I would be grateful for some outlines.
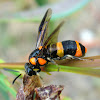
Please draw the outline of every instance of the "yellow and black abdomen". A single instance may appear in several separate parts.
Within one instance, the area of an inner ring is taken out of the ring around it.
[[[57,42],[56,44],[52,44],[52,45],[48,47],[49,52],[51,57],[54,58],[58,57],[62,57],[66,55],[70,55],[78,57],[84,56],[87,50],[82,44],[76,41],[68,40],[67,41]]]

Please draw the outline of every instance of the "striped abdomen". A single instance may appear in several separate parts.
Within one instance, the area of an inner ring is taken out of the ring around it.
[[[80,43],[76,41],[68,40],[66,41],[58,42],[55,44],[50,45],[48,48],[50,55],[52,58],[61,57],[63,57],[65,55],[70,55],[78,57],[84,56],[87,51],[87,49]]]

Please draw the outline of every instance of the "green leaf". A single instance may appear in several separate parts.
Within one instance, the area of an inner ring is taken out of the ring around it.
[[[12,93],[10,94],[14,97],[16,97],[16,93],[17,93],[13,87],[11,87],[11,83],[9,83],[6,77],[6,76],[1,73],[0,76],[0,90],[3,90],[1,91],[0,91],[1,95],[2,93],[3,95],[5,99],[5,100],[9,100],[9,96],[6,94],[10,93]],[[0,63],[4,63],[5,62],[1,59],[0,58]]]
[[[66,97],[62,100],[73,100],[71,98],[67,97]]]
[[[0,63],[4,63],[4,60],[0,59]]]
[[[7,76],[5,76],[2,74],[0,74],[0,85],[4,86],[3,87],[3,90],[7,92],[10,92],[14,98],[15,96],[16,98],[16,94],[17,92],[13,89],[15,88],[11,87],[11,83],[9,83],[6,77]]]

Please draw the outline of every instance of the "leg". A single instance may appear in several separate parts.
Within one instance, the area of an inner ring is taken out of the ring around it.
[[[81,60],[85,60],[87,59],[82,59],[82,58],[70,55],[66,55],[60,59],[70,59],[68,58],[72,59]]]
[[[58,66],[58,73],[60,68],[59,65],[54,61],[54,59],[51,59],[51,58],[47,58],[51,63],[55,64],[56,66]],[[58,59],[55,59],[55,60],[58,60]],[[60,60],[60,59],[59,60]]]
[[[40,66],[39,68],[38,66],[38,71],[36,72],[40,72],[41,70]]]

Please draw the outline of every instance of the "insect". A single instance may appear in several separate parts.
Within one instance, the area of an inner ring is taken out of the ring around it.
[[[36,44],[36,48],[35,49],[29,56],[29,62],[25,64],[26,63],[0,63],[0,68],[6,68],[5,70],[16,72],[16,71],[11,69],[7,69],[8,67],[13,68],[13,66],[22,67],[24,66],[25,67],[25,71],[29,76],[36,75],[41,71],[41,66],[44,66],[48,64],[48,62],[51,62],[57,65],[59,70],[59,66],[55,63],[55,60],[58,60],[60,65],[65,65],[66,69],[68,68],[69,69],[71,68],[70,72],[72,72],[82,74],[93,76],[100,77],[100,70],[98,69],[100,65],[100,60],[99,62],[100,56],[88,57],[87,60],[82,59],[81,57],[84,56],[87,51],[87,49],[80,43],[76,41],[69,40],[60,42],[58,42],[58,36],[60,28],[63,26],[64,22],[63,20],[52,33],[48,36],[48,34],[47,34],[49,22],[52,14],[52,10],[50,9],[48,9],[43,18],[41,22],[39,27],[37,40]],[[67,63],[63,63],[62,60],[63,58],[65,62],[68,62],[67,58],[82,60],[84,60],[81,64],[76,61],[74,61],[74,64],[72,60],[69,62],[72,64],[71,66],[75,65],[74,66],[75,67],[66,67]],[[14,84],[14,83],[19,76],[23,74],[19,74],[13,81],[12,84]],[[91,61],[88,59],[92,59]],[[76,63],[76,67],[75,64],[75,62]]]
[[[87,51],[87,49],[80,43],[76,41],[69,40],[60,42],[58,42],[58,37],[59,31],[62,26],[64,23],[64,21],[62,21],[52,33],[48,36],[48,27],[50,19],[52,14],[52,10],[49,8],[46,12],[41,22],[38,30],[38,34],[36,46],[35,50],[33,51],[32,52],[29,56],[29,62],[25,64],[25,69],[26,73],[30,76],[38,74],[36,73],[41,71],[41,70],[40,66],[44,66],[44,65],[48,64],[48,62],[56,63],[55,62],[55,60],[67,59],[65,58],[69,57],[67,58],[78,59],[80,60],[81,59],[80,57],[84,56]]]

